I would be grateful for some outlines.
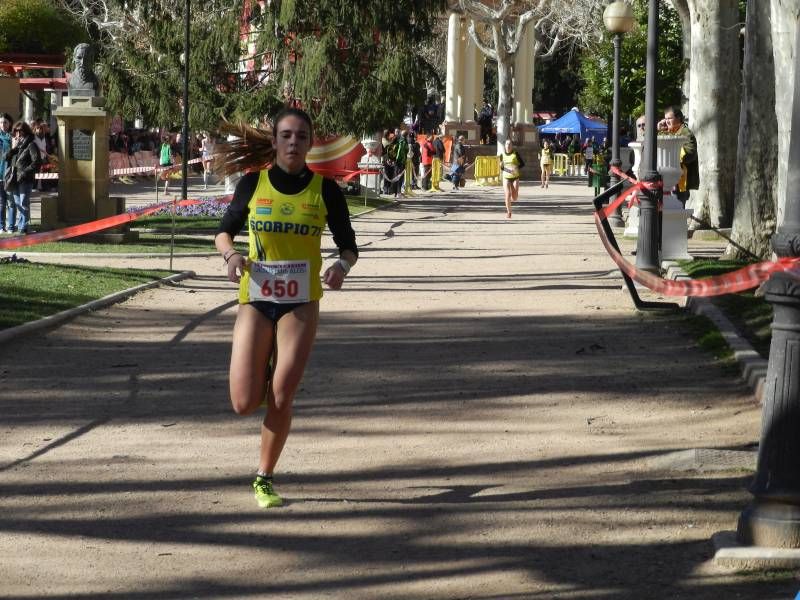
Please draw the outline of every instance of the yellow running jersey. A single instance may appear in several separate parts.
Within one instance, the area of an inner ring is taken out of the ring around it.
[[[501,157],[503,168],[503,178],[506,180],[518,179],[520,175],[520,166],[517,153],[515,151],[509,154],[502,152]]]
[[[323,177],[315,173],[306,188],[297,194],[284,194],[275,189],[270,181],[268,170],[261,170],[255,191],[248,202],[249,259],[251,266],[241,279],[239,290],[239,303],[247,303],[254,300],[267,300],[279,302],[300,302],[318,300],[323,296],[320,274],[322,264],[321,251],[321,237],[326,224],[327,208],[322,196]]]

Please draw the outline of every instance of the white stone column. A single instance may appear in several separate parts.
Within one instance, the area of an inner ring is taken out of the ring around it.
[[[473,94],[479,111],[482,107],[484,98],[484,71],[486,60],[485,56],[476,46],[475,65],[470,67],[474,74],[474,87]],[[496,99],[490,99],[493,105],[496,104]]]
[[[480,99],[476,96],[476,81],[478,74],[476,70],[476,65],[479,61],[479,57],[482,53],[478,49],[474,42],[470,37],[465,22],[464,27],[464,34],[466,35],[462,83],[463,95],[461,117],[464,122],[475,120],[474,115],[474,110]],[[480,109],[481,104],[476,107]]]
[[[462,87],[463,81],[461,75],[463,71],[463,44],[461,40],[461,20],[459,15],[455,13],[450,14],[448,28],[447,59],[445,110],[445,122],[457,122],[459,118],[459,103],[463,94]]]
[[[520,42],[518,51],[515,58],[514,82],[515,118],[517,123],[532,124],[533,110],[532,93],[534,77],[534,62],[533,58],[534,44],[533,28],[529,25],[526,29]]]

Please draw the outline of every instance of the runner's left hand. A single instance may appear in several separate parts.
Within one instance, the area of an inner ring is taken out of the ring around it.
[[[335,290],[341,289],[345,276],[343,269],[338,263],[333,263],[325,272],[323,278],[324,282],[330,289]]]

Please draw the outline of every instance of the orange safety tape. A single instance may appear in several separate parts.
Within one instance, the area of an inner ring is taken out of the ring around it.
[[[0,240],[0,250],[10,250],[42,243],[62,240],[99,231],[117,226],[127,222],[135,220],[140,217],[152,214],[164,208],[168,208],[172,206],[188,206],[202,203],[202,200],[190,199],[185,199],[176,202],[170,201],[94,221],[66,227],[61,229],[20,236],[16,236]],[[231,201],[232,195],[222,197],[221,201]]]
[[[109,171],[109,175],[112,176],[127,174],[166,171],[176,172],[182,168],[182,164],[175,165],[166,167],[160,166],[134,167],[117,168]],[[35,176],[36,179],[59,179],[59,173],[37,173]],[[199,158],[189,160],[187,164],[194,164],[202,162],[200,158]]]
[[[668,280],[654,274],[638,269],[624,258],[611,244],[602,225],[602,220],[607,219],[601,211],[595,211],[594,218],[602,242],[609,255],[623,273],[653,291],[666,296],[682,296],[709,297],[740,292],[756,287],[768,279],[772,273],[800,268],[800,258],[782,258],[775,262],[769,261],[749,265],[733,272],[700,280],[678,281]],[[800,269],[796,276],[800,277]]]
[[[624,193],[619,195],[616,199],[603,209],[603,214],[606,218],[616,211],[619,206],[627,201],[629,209],[635,203],[639,202],[637,195],[638,190],[645,190],[654,191],[663,187],[663,181],[651,182],[640,181],[633,177],[627,175],[616,167],[611,167],[610,172],[614,173],[622,180],[630,181],[633,185]]]

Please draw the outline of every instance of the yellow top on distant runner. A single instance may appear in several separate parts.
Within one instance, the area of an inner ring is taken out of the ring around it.
[[[503,168],[503,178],[506,180],[518,179],[520,175],[520,165],[518,156],[516,151],[509,154],[502,152],[501,157]]]
[[[239,292],[239,303],[247,303],[254,300],[263,300],[281,303],[318,301],[323,295],[320,279],[322,260],[320,251],[322,234],[326,224],[327,208],[322,195],[323,177],[315,173],[307,187],[297,194],[283,194],[272,186],[268,170],[262,170],[255,190],[248,203],[249,259],[250,267],[241,278]]]

